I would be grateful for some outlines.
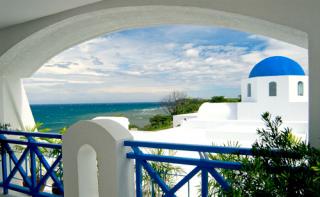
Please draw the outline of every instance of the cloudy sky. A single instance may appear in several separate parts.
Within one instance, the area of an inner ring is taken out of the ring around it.
[[[189,96],[207,98],[217,95],[223,95],[229,97],[237,97],[240,93],[240,80],[247,77],[253,66],[264,58],[275,55],[282,55],[292,58],[302,65],[308,73],[307,50],[298,47],[293,45],[257,35],[250,34],[233,30],[215,27],[189,26],[173,25],[175,26],[161,26],[126,30],[105,35],[88,41],[64,51],[51,59],[30,78],[23,80],[31,103],[74,103],[97,102],[130,102],[159,101],[162,97],[175,90],[186,92]]]

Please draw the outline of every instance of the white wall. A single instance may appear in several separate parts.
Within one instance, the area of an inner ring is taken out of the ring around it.
[[[238,119],[241,120],[259,120],[261,119],[261,115],[262,113],[267,111],[276,116],[277,115],[281,116],[284,120],[291,121],[308,121],[308,103],[304,102],[287,103],[275,102],[271,102],[261,105],[258,103],[251,103],[247,102],[249,103],[239,103],[238,106]]]
[[[309,98],[309,84],[308,77],[306,76],[291,76],[289,79],[289,102],[308,102]],[[303,96],[299,96],[298,93],[298,83],[299,81],[303,82],[303,88],[304,92]]]
[[[246,78],[241,80],[241,98],[242,102],[257,102],[257,93],[258,89],[257,82],[257,78]],[[251,95],[252,96],[248,97],[247,90],[247,85],[250,84],[251,84]]]
[[[196,118],[203,120],[233,120],[237,119],[237,103],[205,103],[201,105],[198,111],[198,117]]]
[[[34,127],[35,124],[31,110],[25,90],[21,79],[13,76],[0,76],[0,123],[9,123],[13,129],[20,129],[25,130]]]
[[[269,103],[287,103],[289,99],[289,77],[287,76],[269,76],[267,77],[257,77],[257,102],[262,104]],[[277,86],[277,95],[275,96],[269,96],[269,83],[272,82],[276,82]]]
[[[115,118],[104,118],[106,119],[100,118],[92,120],[80,121],[70,127],[63,137],[62,151],[63,153],[64,182],[65,196],[70,197],[95,196],[108,197],[134,197],[134,188],[133,161],[126,158],[126,153],[129,151],[128,148],[123,146],[123,140],[132,140],[133,138],[128,129],[122,125],[123,121],[121,118],[118,122]],[[93,177],[94,174],[98,176]],[[91,171],[90,175],[87,174]]]
[[[191,113],[187,114],[175,115],[173,117],[173,127],[175,127],[179,126],[184,122],[197,117],[199,115],[196,113]]]
[[[309,86],[308,81],[308,76],[269,76],[267,77],[258,77],[243,79],[241,83],[241,90],[242,102],[257,102],[264,103],[277,102],[277,103],[281,102],[285,103],[289,101],[290,102],[308,102],[308,90]],[[277,96],[269,96],[269,83],[273,81],[277,83]],[[304,96],[298,96],[297,91],[297,83],[301,80],[304,84]],[[247,84],[251,83],[252,90],[251,92],[252,96],[247,98]]]

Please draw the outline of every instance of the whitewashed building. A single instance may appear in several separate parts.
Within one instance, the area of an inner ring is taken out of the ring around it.
[[[241,91],[242,101],[238,103],[205,103],[201,105],[197,113],[177,115],[173,117],[174,129],[165,130],[151,134],[144,133],[145,136],[138,134],[137,138],[142,139],[191,143],[212,144],[210,143],[223,144],[229,141],[238,142],[243,146],[250,146],[257,138],[256,129],[265,127],[261,119],[261,114],[265,112],[269,112],[274,116],[281,116],[284,122],[282,126],[292,128],[293,133],[303,140],[307,139],[308,127],[308,77],[301,66],[293,60],[286,57],[278,56],[274,56],[265,59],[255,65],[251,71],[248,78],[242,80],[241,85]],[[166,136],[165,132],[170,132]]]
[[[318,85],[320,80],[320,55],[320,21],[320,0],[309,0],[305,1],[293,0],[284,0],[280,3],[276,0],[240,0],[236,1],[226,0],[205,0],[201,1],[191,0],[166,0],[162,1],[120,0],[115,1],[99,0],[73,0],[65,1],[61,0],[49,1],[38,0],[26,1],[12,0],[8,1],[1,1],[0,12],[0,122],[11,122],[14,127],[23,129],[34,124],[33,118],[23,84],[21,79],[29,77],[49,59],[67,48],[100,35],[119,30],[163,24],[215,25],[239,30],[266,36],[287,42],[308,49],[310,93],[309,110],[309,127],[308,138],[312,146],[320,148],[320,120],[320,93]],[[69,131],[69,135],[73,134],[74,138],[69,136],[69,140],[64,139],[63,150],[71,153],[75,148],[87,150],[87,144],[92,145],[94,151],[80,151],[72,154],[73,158],[63,153],[64,177],[64,196],[70,197],[87,195],[74,195],[74,191],[79,192],[84,190],[91,191],[91,196],[134,196],[133,176],[126,172],[127,168],[133,168],[132,162],[124,159],[123,162],[113,162],[125,157],[125,151],[120,151],[123,140],[132,138],[131,134],[115,127],[106,126],[111,123],[95,123],[89,120],[87,125],[81,130],[75,127],[75,132]],[[183,123],[180,127],[172,128],[177,131],[169,134],[170,138],[182,142],[179,137],[183,136],[190,141],[194,142],[202,136],[209,141],[205,134],[214,134],[214,139],[226,139],[228,134],[233,137],[232,132],[216,126],[209,132],[199,129],[199,133],[187,131],[192,131],[191,122],[200,127],[196,122],[201,120],[202,108],[198,113],[194,114],[195,118]],[[75,156],[91,156],[90,152],[97,152],[98,162],[94,161],[91,166],[96,170],[99,163],[99,172],[98,185],[94,185],[95,181],[88,184],[88,177],[81,173],[81,162]],[[238,137],[241,130],[240,123],[254,123],[254,120],[221,119],[220,122],[227,124],[232,121],[239,126]],[[106,141],[101,137],[95,135],[101,132],[101,127],[106,128],[102,131],[112,141]],[[115,145],[113,150],[105,151],[107,143]],[[218,124],[219,120],[214,121],[202,121],[207,124]],[[109,158],[114,166],[100,159]],[[161,136],[161,132],[148,132],[152,135]],[[92,134],[89,139],[86,134],[89,129]],[[9,193],[13,196],[25,196],[20,193],[16,194]],[[116,176],[104,172],[117,172]],[[74,143],[75,146],[68,146],[68,141]],[[230,109],[221,104],[222,108]],[[135,139],[141,134],[135,134]],[[225,130],[219,134],[218,130]],[[304,90],[307,91],[306,83]],[[184,131],[183,135],[178,133]],[[122,175],[117,173],[122,171]]]

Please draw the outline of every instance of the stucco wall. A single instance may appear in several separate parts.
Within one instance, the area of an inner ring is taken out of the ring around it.
[[[179,126],[184,122],[197,117],[199,115],[196,113],[191,113],[187,114],[175,115],[173,117],[173,127],[175,127]]]
[[[203,120],[210,120],[208,121],[217,120],[233,120],[237,119],[237,103],[205,103],[201,105],[198,111],[198,117],[196,118]]]
[[[290,83],[289,90],[289,102],[308,102],[309,98],[309,84],[308,77],[306,76],[293,76],[289,78],[289,85]],[[303,84],[303,96],[299,96],[298,93],[298,82],[300,82],[300,80]]]
[[[243,102],[252,102],[271,103],[269,102],[276,103],[287,103],[288,101],[293,102],[308,102],[308,76],[271,76],[269,77],[257,77],[253,78],[243,79],[241,83],[241,93]],[[276,82],[277,86],[277,96],[269,96],[269,82]],[[298,96],[297,87],[297,83],[301,80],[304,84],[304,96]],[[251,83],[251,97],[247,97],[247,84]]]
[[[257,103],[239,103],[238,106],[238,116],[239,120],[257,120],[261,119],[261,115],[262,113],[267,111],[276,116],[277,115],[281,116],[284,120],[297,121],[308,121],[308,103],[304,102],[297,102],[285,103],[275,102],[271,102],[268,104],[260,105]]]

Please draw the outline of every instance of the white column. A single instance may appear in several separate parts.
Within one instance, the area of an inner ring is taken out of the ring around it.
[[[101,197],[134,197],[134,185],[133,162],[125,157],[128,149],[123,146],[123,140],[132,140],[133,138],[128,129],[121,124],[122,120],[117,121],[116,119],[101,118],[85,121],[81,121],[70,127],[68,131],[63,137],[63,145],[62,147],[63,155],[64,181],[65,197],[80,197],[84,196]]]
[[[29,103],[22,81],[22,79],[10,76],[0,76],[0,123],[9,123],[13,129],[19,129],[24,130],[33,127],[35,124],[34,120]]]
[[[320,31],[319,27],[320,23],[318,25],[314,24],[315,26],[313,34],[309,34],[309,95],[309,143],[314,147],[320,148],[320,86],[319,88],[320,82],[320,39],[319,34],[320,36]]]

